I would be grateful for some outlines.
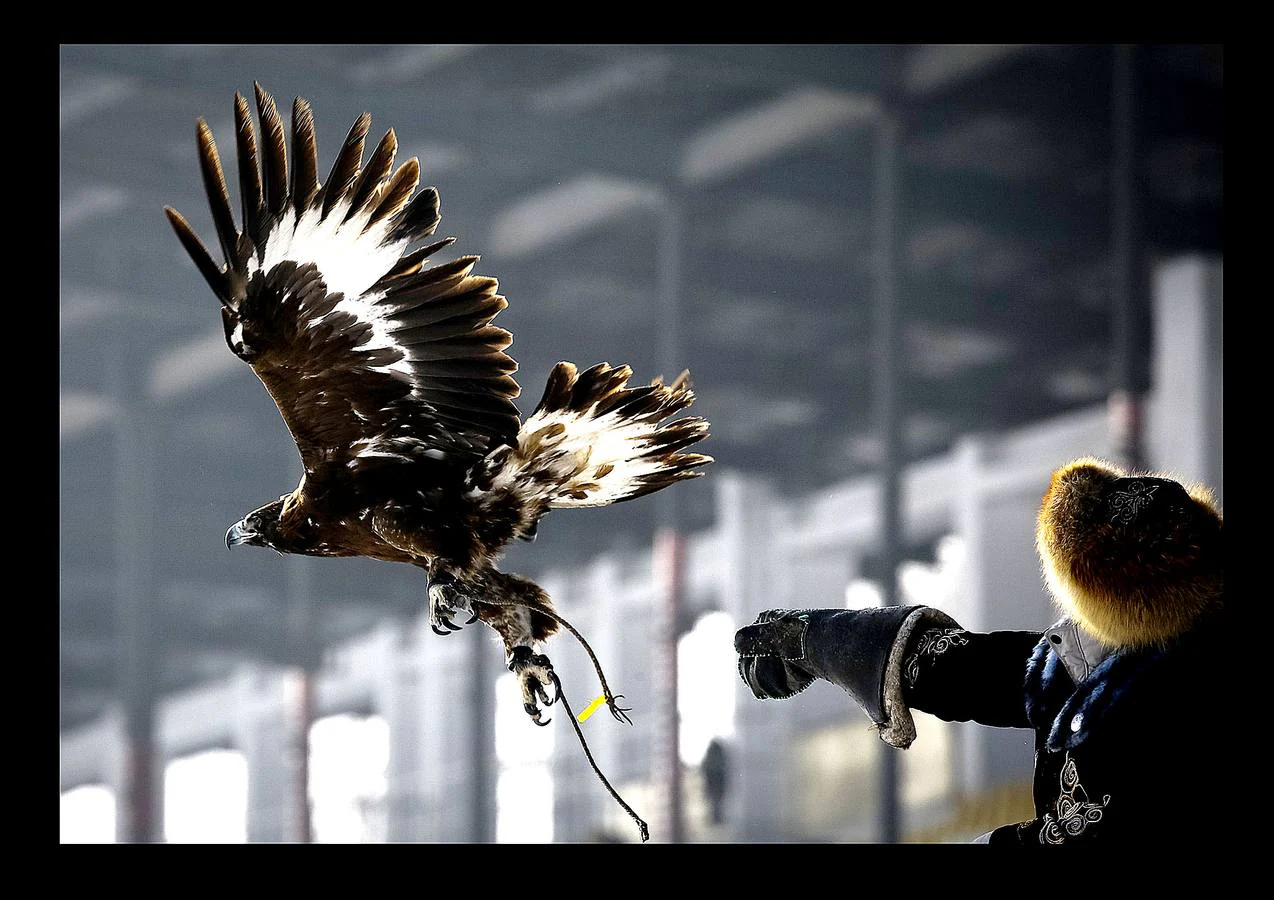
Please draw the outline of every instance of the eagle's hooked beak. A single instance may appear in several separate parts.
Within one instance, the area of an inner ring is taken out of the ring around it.
[[[229,527],[225,537],[227,549],[239,544],[250,543],[252,539],[258,536],[255,532],[246,527],[244,519]]]

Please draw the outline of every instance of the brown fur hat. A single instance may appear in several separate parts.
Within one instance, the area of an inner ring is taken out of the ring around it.
[[[1156,474],[1130,474],[1103,460],[1083,457],[1054,471],[1038,517],[1036,542],[1048,588],[1063,611],[1105,643],[1119,647],[1160,645],[1190,629],[1194,622],[1223,603],[1223,518],[1209,489]]]

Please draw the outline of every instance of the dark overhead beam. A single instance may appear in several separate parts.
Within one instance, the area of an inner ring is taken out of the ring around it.
[[[1045,247],[1063,246],[1093,248],[1102,246],[1109,213],[1105,196],[1100,193],[1091,196],[1074,184],[1059,180],[1011,181],[972,171],[946,171],[929,167],[909,166],[906,174],[914,220],[919,224],[933,219],[967,223],[997,234],[1043,243]]]
[[[1219,254],[1224,252],[1225,219],[1223,203],[1200,203],[1185,207],[1169,201],[1143,195],[1143,236],[1149,249],[1164,255],[1202,252]]]
[[[909,47],[904,51],[902,70],[902,88],[908,98],[934,98],[938,96],[949,97],[951,92],[973,79],[982,78],[1023,56],[1041,51],[1038,45],[1020,44],[921,44]]]
[[[699,247],[692,253],[688,253],[686,266],[687,296],[693,297],[695,288],[701,285],[715,291],[734,292],[747,296],[771,297],[782,300],[793,300],[807,308],[815,307],[837,314],[864,309],[869,301],[869,285],[864,273],[855,266],[852,260],[829,259],[822,266],[803,261],[773,259],[759,265],[734,253]]]
[[[688,77],[710,77],[729,83],[782,86],[806,79],[822,84],[832,83],[839,88],[873,92],[879,90],[883,80],[883,62],[887,47],[881,44],[762,44],[745,47],[746,59],[740,59],[740,46],[729,44],[675,45],[669,48]]]
[[[1225,114],[1224,93],[1220,60],[1216,59],[1212,70],[1206,62],[1197,70],[1176,69],[1162,59],[1156,60],[1156,47],[1142,48],[1149,71],[1142,83],[1146,135],[1153,137],[1184,136],[1211,136],[1219,144],[1223,142]],[[1209,71],[1215,72],[1215,79],[1207,76]]]
[[[1052,340],[1047,333],[1016,346],[1011,353],[1001,358],[948,373],[928,375],[911,365],[908,375],[908,397],[917,409],[941,414],[948,409],[966,414],[975,427],[1006,427],[1041,418],[1080,403],[1100,402],[1104,391],[1071,397],[1060,394],[1053,381],[1056,377],[1073,373],[1088,373],[1095,387],[1108,382],[1109,332],[1107,327],[1090,343],[1079,343],[1073,339]]]
[[[983,287],[960,280],[938,276],[913,276],[905,282],[914,315],[919,318],[954,326],[1004,331],[1026,337],[1032,334],[1051,335],[1059,342],[1072,338],[1083,340],[1106,335],[1109,324],[1109,312],[1104,285],[1099,299],[1083,302],[1063,285],[1042,283],[1045,292],[1009,286]]]
[[[1028,51],[1004,60],[1005,64],[988,68],[961,82],[958,91],[937,92],[927,96],[908,98],[908,105],[916,133],[945,129],[953,120],[983,114],[1025,114],[1046,120],[1099,123],[1105,131],[1104,118],[1108,109],[1107,83],[1111,66],[1104,47],[1086,45],[1035,45]]]
[[[715,180],[708,189],[684,189],[683,196],[694,208],[701,197],[712,203],[735,192],[749,198],[760,196],[782,196],[785,200],[848,207],[866,216],[871,196],[870,161],[871,145],[869,128],[857,127],[819,138],[804,146],[791,149],[761,164]]]

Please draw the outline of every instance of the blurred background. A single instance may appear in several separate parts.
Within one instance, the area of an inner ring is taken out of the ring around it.
[[[428,631],[421,571],[367,560],[313,560],[223,547],[228,525],[295,486],[301,471],[293,442],[261,384],[225,347],[215,301],[168,227],[161,207],[175,205],[208,240],[213,233],[195,156],[194,119],[205,116],[232,164],[232,96],[258,80],[286,107],[299,94],[314,106],[322,173],[358,113],[372,113],[372,141],[390,127],[443,197],[442,235],[456,235],[455,254],[482,253],[477,271],[500,279],[528,414],[554,361],[630,363],[639,381],[691,368],[715,463],[701,479],[635,502],[547,517],[536,542],[511,549],[502,568],[535,577],[598,652],[609,682],[633,709],[631,728],[600,712],[582,726],[601,769],[661,842],[962,841],[1030,814],[1030,734],[918,717],[919,740],[905,753],[887,749],[850,698],[824,682],[784,703],[756,702],[736,676],[732,632],[765,608],[923,603],[944,609],[968,629],[1043,628],[1054,620],[1033,549],[1034,514],[1052,468],[1089,453],[1210,483],[1222,500],[1223,52],[1217,45],[808,45],[63,46],[60,51],[60,837],[62,841],[635,842],[638,829],[591,772],[560,705],[542,730],[528,721],[494,633],[477,625],[444,639]],[[577,714],[600,692],[591,664],[568,634],[547,645]]]

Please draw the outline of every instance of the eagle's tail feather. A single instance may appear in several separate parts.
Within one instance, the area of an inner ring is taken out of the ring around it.
[[[596,507],[632,499],[658,490],[674,482],[703,475],[699,468],[713,461],[708,455],[680,452],[708,435],[708,421],[694,416],[666,423],[666,419],[689,406],[694,400],[687,371],[667,386],[658,378],[646,386],[627,387],[631,369],[602,363],[581,372],[570,362],[561,362],[552,370],[541,402],[519,431],[518,442],[505,459],[495,482],[505,480],[512,489],[534,492],[547,508]]]

